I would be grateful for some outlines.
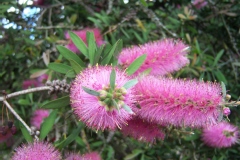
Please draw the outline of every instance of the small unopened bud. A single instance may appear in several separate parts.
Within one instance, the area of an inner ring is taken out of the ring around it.
[[[104,91],[106,90],[102,90],[98,93],[100,93],[100,96],[98,97],[102,98],[106,98],[108,93],[109,92]]]
[[[223,110],[223,114],[226,116],[230,115],[231,112],[229,108],[228,107],[224,107]]]
[[[231,95],[227,94],[225,98],[228,102],[231,98]]]

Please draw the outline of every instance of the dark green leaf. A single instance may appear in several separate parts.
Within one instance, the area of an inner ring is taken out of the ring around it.
[[[110,86],[113,91],[115,88],[116,72],[115,69],[112,69],[110,76]]]
[[[221,81],[225,83],[226,85],[227,83],[227,81],[225,77],[222,72],[218,70],[219,71],[215,71],[214,73],[219,81]]]
[[[73,42],[76,46],[83,54],[83,56],[84,54],[86,58],[89,58],[88,51],[88,49],[85,43],[84,42],[79,36],[72,32],[69,32],[70,37]]]
[[[55,111],[52,111],[48,117],[44,119],[44,121],[41,125],[40,132],[40,136],[38,137],[42,140],[46,139],[45,138],[52,129],[57,116],[57,110],[53,110]]]
[[[146,1],[144,0],[140,0],[140,1],[144,7],[148,7],[148,5]]]
[[[69,96],[66,96],[62,97],[58,99],[51,101],[43,105],[41,108],[48,109],[58,109],[66,106],[70,104],[70,100]]]
[[[30,100],[24,99],[19,99],[18,102],[20,105],[26,105],[27,106],[31,104],[29,101]]]
[[[144,54],[142,55],[136,59],[135,58],[134,63],[133,61],[131,65],[130,63],[130,65],[126,70],[127,74],[130,75],[134,74],[140,67],[142,65],[146,58],[146,54]]]
[[[79,74],[83,69],[75,60],[71,59],[69,59],[71,65],[76,74]]]
[[[138,80],[137,79],[134,79],[130,80],[123,85],[124,88],[127,89],[131,88],[132,87],[138,83]]]
[[[76,61],[79,65],[83,67],[85,66],[84,62],[80,59],[80,57],[73,52],[67,48],[63,46],[58,45],[57,48],[61,55],[67,59],[67,60],[71,60],[72,59]]]
[[[125,160],[131,160],[135,158],[140,154],[144,152],[142,151],[144,150],[136,149],[135,150],[134,149],[132,153],[127,155],[124,159]]]
[[[21,122],[19,122],[20,128],[22,133],[24,137],[27,142],[33,142],[33,139],[28,130],[23,126]]]
[[[70,70],[71,70],[73,69],[69,66],[64,64],[58,63],[49,63],[48,68],[53,70],[54,71],[65,74]]]
[[[94,33],[92,32],[87,32],[88,49],[90,63],[93,67],[94,63],[94,61],[97,48],[95,40]]]
[[[104,46],[103,44],[102,46],[101,46],[98,48],[96,53],[95,56],[93,65],[97,65],[95,64],[99,63],[99,60],[103,52]]]
[[[68,77],[71,78],[75,78],[76,74],[74,70],[72,69],[70,70],[66,73],[67,78]]]
[[[223,48],[222,51],[221,49],[215,58],[212,66],[216,66],[219,60],[223,54],[224,52]]]
[[[76,139],[76,136],[77,138],[82,128],[82,124],[81,121],[78,125],[78,127],[74,130],[72,132],[68,137],[59,144],[55,146],[58,147],[60,149],[64,148],[66,146]]]
[[[107,55],[102,61],[102,64],[105,65],[109,63],[113,56],[116,51],[116,49],[119,44],[121,40],[118,40],[113,46],[110,51]]]
[[[83,90],[87,93],[94,96],[100,96],[99,92],[96,91],[85,87],[82,87]]]

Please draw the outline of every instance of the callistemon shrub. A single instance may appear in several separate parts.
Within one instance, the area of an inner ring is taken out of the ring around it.
[[[226,122],[222,122],[216,125],[207,127],[203,129],[202,138],[203,142],[207,145],[211,147],[217,148],[221,148],[230,147],[238,141],[239,137],[239,132],[237,127],[230,124]]]
[[[127,120],[131,119],[133,113],[131,110],[134,105],[133,103],[135,102],[133,92],[134,92],[133,88],[126,89],[122,86],[131,79],[124,72],[116,68],[115,69],[116,76],[114,90],[110,85],[110,76],[112,72],[113,68],[112,66],[95,66],[97,67],[89,68],[85,69],[82,73],[76,76],[76,78],[72,84],[70,91],[70,95],[71,105],[76,115],[81,121],[85,122],[88,127],[101,130],[108,129],[113,130],[117,127],[120,128],[123,124],[125,125]],[[93,90],[98,93],[96,95],[92,95],[86,92],[83,87]]]
[[[222,101],[221,92],[221,86],[216,83],[206,83],[202,81],[189,80],[185,80],[165,78],[158,78],[151,76],[141,78],[138,83],[135,87],[136,91],[136,97],[137,101],[141,108],[141,109],[136,110],[137,115],[144,119],[156,122],[164,125],[168,124],[173,125],[179,127],[189,127],[198,128],[210,125],[216,124],[218,121],[219,113],[220,111],[218,110],[219,106]]]
[[[188,46],[181,41],[179,40],[167,39],[163,39],[165,40],[161,40],[144,44],[140,46],[131,46],[133,47],[123,49],[119,56],[118,61],[118,62],[123,68],[127,68],[134,60],[144,54],[148,55],[147,56],[146,59],[139,69],[137,71],[135,74],[136,75],[146,70],[151,68],[151,70],[150,74],[153,75],[164,75],[168,73],[176,71],[188,64],[189,62],[188,58],[185,56],[187,55],[189,46]]]
[[[13,156],[12,159],[13,160],[61,160],[61,155],[59,151],[54,148],[51,144],[44,142],[32,142],[34,143],[25,144],[15,149],[16,151]]]
[[[130,136],[140,141],[151,143],[157,142],[156,141],[157,139],[162,140],[164,139],[165,135],[163,131],[161,130],[160,126],[155,123],[152,122],[152,123],[142,119],[136,116],[134,118],[128,121],[128,125],[124,126],[123,126],[122,130],[121,130],[124,135]]]

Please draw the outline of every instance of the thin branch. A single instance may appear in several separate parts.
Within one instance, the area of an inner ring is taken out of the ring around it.
[[[38,26],[40,27],[35,27],[35,29],[44,30],[53,29],[62,28],[66,28],[69,29],[67,28],[72,29],[79,29],[83,27],[73,26]]]
[[[171,31],[167,29],[167,27],[162,24],[162,23],[156,15],[151,9],[148,9],[148,8],[141,5],[141,7],[143,10],[154,23],[155,21],[155,24],[159,27],[160,27],[173,37],[177,38],[178,37],[176,33],[172,32]]]
[[[5,100],[3,100],[3,102],[12,113],[24,126],[28,131],[30,134],[31,135],[33,135],[33,133],[31,129],[22,119],[14,110],[9,103]]]
[[[32,88],[20,91],[9,94],[5,95],[7,96],[1,97],[0,96],[0,101],[5,101],[3,100],[7,99],[21,95],[30,93],[35,92],[44,91],[45,90],[49,90],[53,87],[47,86],[42,86],[44,87],[40,87]]]

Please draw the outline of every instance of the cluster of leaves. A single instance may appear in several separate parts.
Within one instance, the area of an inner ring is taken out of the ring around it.
[[[3,70],[0,70],[0,90],[5,90],[9,93],[22,88],[22,82],[32,75],[38,76],[47,72],[53,79],[66,79],[70,83],[77,74],[90,65],[116,65],[118,55],[122,48],[135,44],[139,44],[167,37],[181,38],[192,47],[189,56],[191,64],[173,75],[174,77],[195,78],[213,81],[223,81],[227,86],[228,92],[236,99],[240,94],[239,90],[240,86],[238,74],[240,65],[239,60],[240,37],[238,31],[240,24],[240,2],[229,0],[208,1],[208,6],[198,10],[187,0],[152,1],[138,0],[130,1],[126,4],[121,0],[112,2],[107,0],[97,1],[65,1],[45,0],[44,6],[19,4],[14,0],[0,1],[0,51],[0,63]],[[39,139],[53,141],[56,148],[68,151],[80,151],[85,154],[89,149],[100,151],[103,159],[194,159],[208,159],[236,159],[240,157],[238,152],[239,146],[228,149],[214,149],[204,146],[200,140],[201,133],[196,130],[194,135],[188,135],[188,130],[175,130],[169,128],[169,137],[165,140],[154,145],[147,145],[127,137],[123,137],[120,132],[116,132],[110,143],[107,139],[112,134],[108,132],[96,133],[88,129],[80,122],[76,122],[70,108],[68,95],[57,95],[58,99],[50,101],[53,97],[43,94],[33,94],[11,99],[11,103],[22,118],[29,124],[31,114],[35,109],[40,107],[53,110],[50,115],[41,126]],[[74,32],[69,32],[72,40],[82,53],[78,55],[61,45],[67,43],[63,40],[65,32],[87,27],[99,27],[108,43],[104,46],[97,47],[93,33],[87,32],[87,46]],[[14,120],[14,124],[20,130],[13,138],[19,140],[18,144],[27,141],[32,141],[32,138],[25,129],[18,121]],[[239,126],[238,110],[234,107],[230,116],[231,122]],[[13,150],[1,144],[3,158]],[[137,67],[128,67],[128,73],[134,72]],[[33,13],[29,15],[24,14],[27,8],[31,9]],[[140,65],[143,57],[132,65]],[[6,119],[6,111],[1,111],[2,116]],[[57,131],[62,135],[55,140]],[[12,6],[16,11],[11,11]],[[11,119],[15,118],[10,114]]]

